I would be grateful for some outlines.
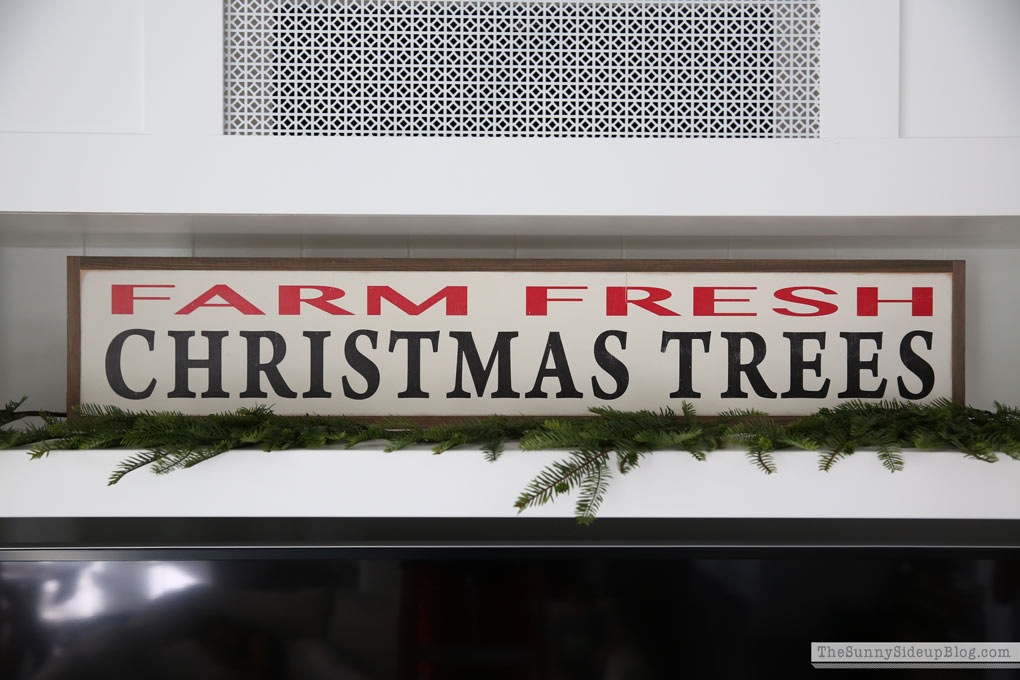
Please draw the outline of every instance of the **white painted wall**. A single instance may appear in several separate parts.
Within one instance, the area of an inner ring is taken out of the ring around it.
[[[899,136],[899,114],[900,70],[899,65],[900,9],[898,0],[820,0],[822,8],[821,33],[821,136],[830,139],[856,139],[895,138]]]
[[[901,134],[906,137],[1020,137],[1020,3],[1016,0],[902,0],[902,89]]]
[[[1,0],[0,5],[0,131],[30,133],[134,133],[142,131],[144,106],[143,3],[138,0]]]

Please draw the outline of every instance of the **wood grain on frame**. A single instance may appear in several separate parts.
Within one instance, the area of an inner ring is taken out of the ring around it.
[[[141,269],[190,270],[349,271],[479,271],[590,272],[808,272],[855,273],[861,272],[910,273],[954,273],[954,261],[946,260],[763,260],[707,259],[685,260],[641,259],[461,259],[425,258],[209,258],[167,257],[80,257],[81,270],[130,270]]]
[[[80,404],[81,334],[81,278],[83,269],[80,256],[68,256],[67,263],[67,380],[66,408],[68,414],[72,413],[73,407]]]
[[[957,403],[966,404],[965,379],[965,304],[966,300],[965,277],[966,262],[962,260],[949,261],[952,265],[951,338],[952,346],[951,365],[952,387],[952,400]]]
[[[543,272],[738,272],[902,273],[950,273],[952,278],[951,321],[951,395],[954,402],[965,404],[965,260],[766,260],[700,259],[694,260],[628,259],[548,259],[336,258],[107,257],[69,256],[67,290],[68,316],[67,329],[68,355],[67,409],[69,414],[80,403],[81,383],[81,277],[88,270],[307,271],[520,271]],[[409,416],[411,420],[427,424],[456,420],[459,416]]]

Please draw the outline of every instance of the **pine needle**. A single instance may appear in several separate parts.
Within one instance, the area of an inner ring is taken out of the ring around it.
[[[874,449],[881,466],[894,473],[904,468],[902,448],[960,451],[966,457],[994,463],[1000,454],[1020,461],[1020,408],[996,403],[994,410],[983,410],[940,399],[928,404],[850,401],[784,425],[756,410],[729,410],[713,420],[699,420],[692,406],[683,402],[679,416],[672,410],[622,412],[608,407],[595,407],[590,418],[545,420],[493,416],[424,427],[406,418],[387,418],[367,424],[336,416],[278,416],[264,405],[206,416],[191,416],[176,412],[131,412],[112,406],[83,404],[69,420],[52,413],[20,410],[26,399],[8,401],[0,410],[0,448],[30,447],[29,456],[42,459],[52,450],[126,447],[138,450],[121,461],[109,476],[108,484],[116,484],[132,471],[147,467],[159,475],[193,467],[232,449],[254,447],[268,451],[319,448],[339,441],[349,447],[370,440],[387,440],[390,452],[414,444],[429,444],[437,454],[465,445],[479,445],[488,461],[500,459],[507,441],[519,441],[522,450],[567,450],[567,456],[550,464],[533,479],[513,504],[519,511],[549,502],[560,495],[576,493],[575,514],[581,524],[593,522],[613,478],[612,467],[625,474],[637,468],[646,455],[663,450],[685,450],[700,461],[722,445],[742,446],[751,464],[768,474],[777,473],[773,452],[783,449],[817,450],[820,470],[830,471],[837,462],[864,448]],[[43,424],[3,427],[29,415],[42,416]]]

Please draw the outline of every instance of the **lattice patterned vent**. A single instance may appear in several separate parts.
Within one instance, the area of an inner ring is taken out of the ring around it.
[[[225,0],[225,131],[229,134],[294,135],[345,135],[776,138],[819,136],[819,9],[817,0],[561,0],[556,2],[503,0]]]

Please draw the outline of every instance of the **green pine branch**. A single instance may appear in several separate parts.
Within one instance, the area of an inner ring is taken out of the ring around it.
[[[603,450],[584,450],[571,452],[567,459],[553,462],[538,475],[525,489],[520,495],[514,505],[520,512],[530,507],[546,504],[559,495],[566,494],[580,486],[585,488],[578,502],[578,520],[584,522],[592,512],[592,504],[596,510],[604,494],[608,476],[607,460],[611,450]]]
[[[589,418],[531,419],[500,416],[467,419],[426,427],[405,418],[385,418],[369,424],[343,417],[276,415],[265,405],[206,416],[191,416],[176,412],[131,412],[110,406],[84,405],[70,419],[51,412],[21,410],[25,398],[8,402],[0,410],[0,448],[28,448],[28,455],[38,459],[55,450],[123,447],[138,450],[117,464],[107,483],[116,484],[130,473],[146,467],[158,475],[188,469],[233,449],[287,450],[319,448],[337,443],[348,448],[369,440],[385,440],[390,451],[416,444],[430,445],[436,454],[467,445],[480,446],[487,461],[498,460],[507,441],[519,441],[523,450],[566,450],[566,457],[551,463],[531,481],[513,504],[521,511],[576,492],[575,516],[582,524],[592,522],[604,500],[615,470],[624,475],[636,469],[647,455],[660,450],[684,450],[703,462],[712,451],[724,446],[743,447],[750,462],[768,475],[777,472],[774,452],[786,449],[817,451],[820,470],[829,471],[839,461],[862,449],[873,449],[883,467],[893,473],[904,469],[902,449],[955,450],[978,461],[995,462],[1000,454],[1020,461],[1020,408],[996,403],[995,410],[983,410],[941,399],[928,404],[851,401],[784,424],[756,410],[732,410],[714,418],[699,418],[690,404],[684,403],[679,415],[671,410],[625,412],[606,407],[593,408]],[[18,423],[27,416],[41,418],[41,424]]]

